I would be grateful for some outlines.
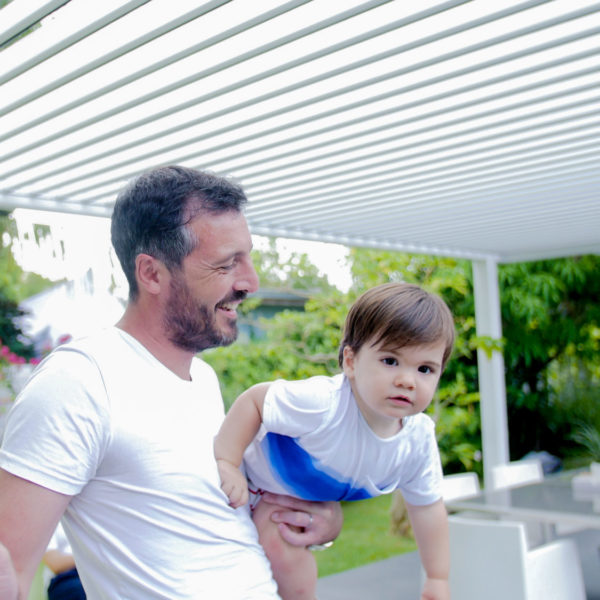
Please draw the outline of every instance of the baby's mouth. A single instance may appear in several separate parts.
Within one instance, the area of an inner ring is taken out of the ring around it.
[[[413,403],[410,399],[404,396],[393,396],[389,398],[391,399],[390,400],[396,404],[405,405],[412,405]]]

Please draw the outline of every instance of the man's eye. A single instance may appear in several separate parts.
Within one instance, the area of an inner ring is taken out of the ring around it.
[[[219,270],[224,271],[229,271],[233,269],[236,263],[234,262],[226,265],[221,265],[219,268]]]

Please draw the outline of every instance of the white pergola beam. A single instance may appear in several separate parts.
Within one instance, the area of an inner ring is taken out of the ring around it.
[[[496,350],[489,355],[482,349],[478,349],[478,375],[480,394],[481,429],[484,481],[488,481],[492,467],[509,462],[509,451],[504,364],[502,352]],[[486,336],[499,341],[502,336],[501,317],[497,262],[491,259],[472,261],[475,305],[476,329],[478,336]]]

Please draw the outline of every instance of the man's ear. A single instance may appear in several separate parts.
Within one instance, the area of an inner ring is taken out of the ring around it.
[[[354,372],[354,362],[355,354],[353,350],[348,346],[344,346],[343,351],[343,358],[342,363],[343,371],[348,378],[352,377]]]
[[[166,269],[163,263],[154,257],[147,254],[138,254],[135,263],[135,273],[139,288],[144,290],[153,295],[159,294],[161,290],[161,285],[164,281],[164,276]]]

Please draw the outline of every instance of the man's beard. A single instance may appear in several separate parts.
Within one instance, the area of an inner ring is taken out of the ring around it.
[[[209,348],[228,345],[236,340],[238,332],[236,323],[234,319],[225,330],[218,330],[216,322],[215,308],[211,309],[195,300],[181,274],[175,273],[172,277],[170,285],[170,293],[164,319],[165,330],[170,341],[181,349],[197,353]],[[246,293],[239,290],[219,303],[226,304],[234,300],[245,299]]]

